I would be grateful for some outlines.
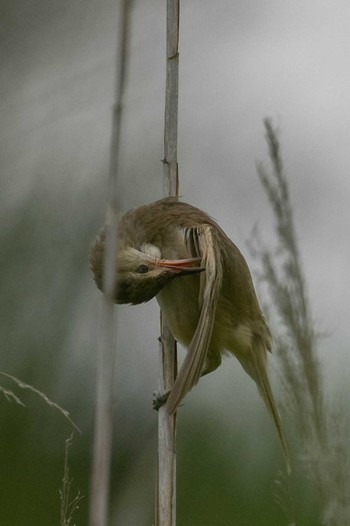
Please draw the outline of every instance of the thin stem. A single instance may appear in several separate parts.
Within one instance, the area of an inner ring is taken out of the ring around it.
[[[115,309],[113,299],[113,294],[115,286],[115,279],[117,236],[117,214],[119,201],[117,187],[120,159],[120,138],[122,126],[123,102],[125,87],[128,51],[130,8],[131,0],[122,0],[119,21],[119,37],[117,57],[116,96],[116,102],[113,109],[113,122],[110,159],[109,181],[107,205],[107,228],[105,248],[103,289],[104,293],[101,312],[101,321],[98,346],[97,365],[97,395],[93,451],[91,486],[89,526],[106,526],[108,519],[111,454],[113,431],[113,411],[115,358],[116,350],[116,330]]]
[[[166,68],[166,84],[165,107],[163,177],[163,190],[164,196],[178,196],[177,135],[178,125],[178,88],[179,56],[178,52],[179,32],[180,0],[167,0]],[[156,519],[156,526],[175,526],[176,522],[176,415],[169,415],[164,406],[159,409],[158,424],[158,465]],[[167,391],[171,389],[177,372],[177,364],[176,343],[167,324],[165,317],[161,313],[160,364],[160,391]]]

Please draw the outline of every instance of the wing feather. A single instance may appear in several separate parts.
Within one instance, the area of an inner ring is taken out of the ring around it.
[[[198,324],[187,353],[169,396],[167,403],[167,409],[170,414],[174,412],[184,397],[200,379],[204,366],[209,347],[212,334],[218,300],[222,283],[223,272],[221,258],[219,235],[211,225],[204,224],[187,230],[185,235],[188,246],[194,257],[201,256],[201,264],[205,269],[201,276],[200,296],[199,301],[201,308]]]

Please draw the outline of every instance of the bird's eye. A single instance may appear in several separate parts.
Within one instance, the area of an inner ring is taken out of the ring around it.
[[[143,264],[139,266],[136,270],[137,273],[144,274],[148,272],[149,271],[149,267],[147,265]]]

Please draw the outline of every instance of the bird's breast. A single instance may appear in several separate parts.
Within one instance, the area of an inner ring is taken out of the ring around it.
[[[199,277],[195,275],[176,278],[168,283],[156,296],[158,302],[168,322],[170,328],[175,338],[181,343],[186,346],[190,344],[198,323],[200,312],[198,297],[199,295]]]

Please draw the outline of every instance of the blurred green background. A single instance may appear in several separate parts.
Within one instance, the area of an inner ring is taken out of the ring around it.
[[[73,487],[84,495],[72,524],[87,525],[94,410],[96,355],[100,297],[88,269],[88,246],[104,221],[114,85],[119,2],[113,1],[51,0],[1,1],[1,119],[0,268],[1,278],[0,317],[1,350],[0,369],[32,385],[66,408],[83,433],[74,435],[69,464]],[[347,83],[346,56],[341,55],[348,33],[342,21],[349,9],[346,2],[338,2],[339,12],[313,0],[307,8],[300,1],[286,7],[273,0],[268,6],[258,0],[243,2],[185,1],[181,12],[179,154],[181,195],[214,216],[243,251],[254,268],[244,244],[258,221],[268,240],[273,241],[270,212],[255,174],[255,160],[266,156],[261,119],[267,114],[281,116],[288,168],[293,175],[296,214],[311,296],[321,327],[334,333],[320,348],[330,395],[336,394],[347,410],[348,339],[345,334],[350,300],[343,295],[347,287],[349,192],[348,171],[349,93],[341,90]],[[187,398],[178,418],[178,524],[185,526],[270,526],[291,524],[291,518],[276,502],[278,472],[284,463],[272,425],[253,384],[231,358],[221,369],[203,380]],[[152,393],[158,385],[158,307],[154,301],[144,306],[119,308],[111,508],[111,525],[151,525],[153,520],[157,440],[157,416],[152,409]],[[26,407],[0,397],[0,524],[4,526],[45,526],[59,523],[65,441],[73,431],[66,419],[33,393],[19,389],[9,379],[0,376],[0,385],[16,392]],[[122,200],[125,210],[162,197],[165,1],[134,2],[128,90],[125,105],[125,127],[122,142]],[[291,481],[298,525],[319,525],[318,506],[304,476],[297,470]],[[322,65],[313,58],[323,55]],[[334,103],[341,98],[342,110]]]

